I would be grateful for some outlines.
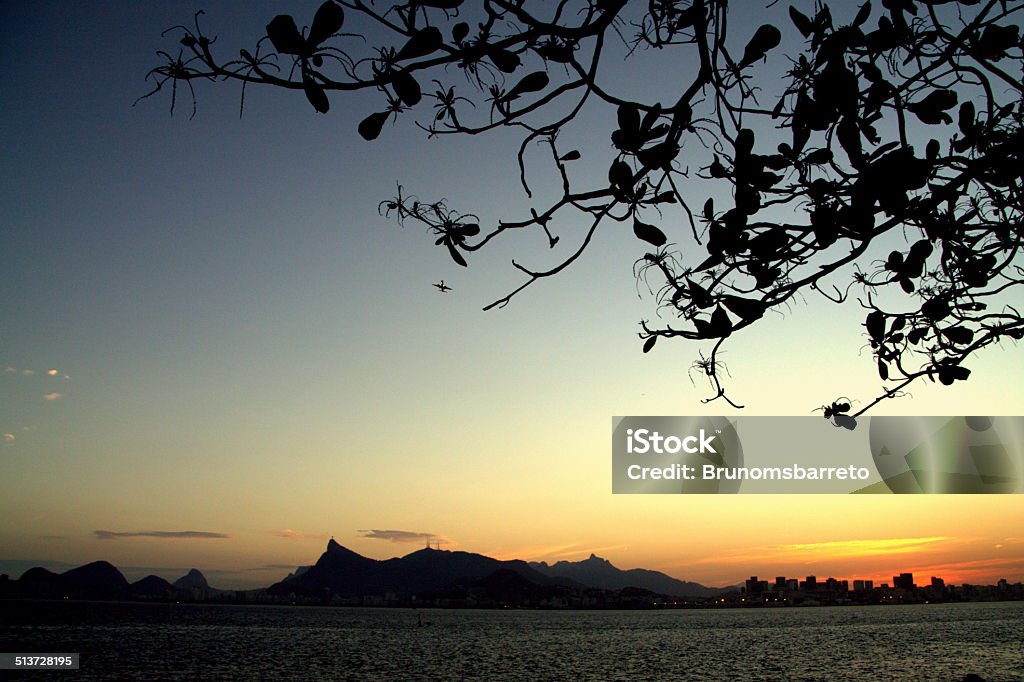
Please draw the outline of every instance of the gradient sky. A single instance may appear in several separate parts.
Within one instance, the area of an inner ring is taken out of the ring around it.
[[[317,558],[329,536],[365,555],[384,558],[417,550],[429,533],[451,548],[530,560],[582,559],[594,551],[622,568],[645,567],[708,584],[733,584],[752,574],[889,579],[893,573],[937,574],[954,583],[1024,579],[1024,496],[613,496],[609,489],[611,415],[728,413],[726,404],[701,405],[708,388],[687,374],[699,348],[666,341],[642,355],[635,325],[654,311],[637,293],[631,265],[645,250],[628,228],[610,224],[585,259],[557,279],[535,285],[500,312],[479,309],[520,283],[510,258],[537,265],[552,262],[538,237],[526,235],[470,256],[470,269],[459,269],[418,226],[398,227],[375,210],[399,182],[424,199],[443,197],[487,223],[527,213],[514,179],[516,138],[426,140],[407,117],[371,145],[358,137],[355,124],[381,104],[375,97],[335,97],[330,115],[316,115],[300,93],[251,89],[240,121],[236,86],[200,87],[196,119],[186,92],[180,91],[174,118],[163,95],[133,106],[158,49],[177,49],[160,31],[189,20],[198,3],[35,3],[0,6],[0,111],[0,264],[0,569],[17,575],[30,565],[66,567],[105,558],[135,577],[151,571],[172,579],[196,565],[218,586],[264,585]],[[728,346],[729,391],[753,415],[802,415],[842,394],[867,402],[879,389],[857,308],[837,309],[809,299]],[[1024,395],[1019,349],[1008,345],[971,360],[971,380],[951,387],[917,384],[909,398],[880,405],[875,414],[1022,414]],[[310,16],[318,3],[218,2],[205,5],[204,25],[228,52],[250,46],[279,10]],[[584,148],[600,176],[613,155],[603,142],[615,112],[601,111],[588,121],[600,141]],[[405,530],[411,541],[397,544],[375,530]],[[563,244],[572,244],[580,226],[563,225]],[[455,289],[445,296],[429,285],[441,277]]]

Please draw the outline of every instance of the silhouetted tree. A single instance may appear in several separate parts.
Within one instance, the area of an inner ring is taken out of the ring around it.
[[[480,135],[505,126],[522,132],[519,181],[529,204],[534,202],[523,155],[535,141],[545,145],[559,197],[483,231],[475,216],[402,194],[380,204],[382,213],[425,225],[458,264],[499,237],[536,228],[554,249],[561,235],[573,243],[555,267],[534,270],[512,260],[524,283],[486,308],[501,307],[533,283],[561,273],[585,252],[599,228],[613,222],[629,224],[650,251],[636,262],[637,289],[647,288],[670,325],[640,324],[645,353],[663,336],[706,341],[710,351],[696,363],[712,383],[713,395],[735,405],[722,386],[722,344],[806,292],[861,305],[882,388],[855,416],[924,377],[947,385],[969,378],[966,360],[984,346],[1024,336],[1024,322],[1014,303],[1024,282],[1021,173],[1024,165],[1021,0],[884,0],[865,3],[840,20],[821,2],[810,15],[790,6],[787,19],[734,36],[726,0],[562,0],[558,2],[417,0],[385,7],[354,0],[326,1],[304,29],[289,15],[274,16],[254,48],[225,57],[199,25],[175,27],[181,47],[150,73],[157,92],[171,87],[172,112],[178,87],[198,81],[243,83],[257,84],[302,91],[315,111],[326,114],[339,92],[364,91],[381,106],[357,126],[362,138],[376,140],[389,120],[413,119],[429,135]],[[636,102],[619,95],[602,70],[610,41],[621,41],[629,55],[651,48],[670,52],[673,71],[636,74],[661,90],[661,98]],[[607,180],[581,188],[573,165],[582,152],[561,147],[559,137],[587,106],[615,108],[617,127],[594,133],[592,156],[608,166]],[[768,53],[781,45],[783,28],[794,38],[785,74],[757,74]],[[581,234],[563,235],[557,228],[571,212],[587,220]],[[824,411],[829,416],[851,409],[845,397]],[[728,192],[699,192],[717,181]]]

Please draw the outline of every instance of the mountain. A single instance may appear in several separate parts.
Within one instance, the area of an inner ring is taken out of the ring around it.
[[[59,574],[50,571],[42,567],[33,567],[24,572],[20,578],[7,588],[8,594],[16,596],[39,597],[56,597],[58,593]]]
[[[61,590],[68,594],[81,597],[100,598],[116,598],[125,595],[130,585],[122,573],[110,563],[105,561],[96,561],[70,570],[60,574],[58,583]]]
[[[111,599],[124,597],[128,593],[129,583],[118,569],[106,561],[97,561],[57,574],[41,567],[35,567],[26,571],[16,583],[17,594],[32,597],[68,597],[90,599]]]
[[[129,585],[129,591],[132,596],[154,599],[170,599],[175,590],[174,586],[166,580],[154,575],[149,575]]]
[[[20,578],[18,582],[23,584],[44,583],[56,583],[59,579],[59,575],[42,567],[35,567],[27,570]]]
[[[271,594],[322,594],[326,592],[343,596],[380,595],[391,593],[402,596],[440,589],[456,583],[466,583],[480,580],[500,570],[508,570],[537,585],[568,584],[572,581],[548,577],[535,570],[523,561],[502,561],[474,553],[425,548],[400,558],[394,558],[382,561],[364,557],[342,546],[332,539],[316,564],[303,573],[291,576],[269,588]]]
[[[565,577],[588,586],[609,590],[618,590],[630,587],[641,588],[655,593],[679,597],[712,597],[723,590],[710,588],[697,583],[678,580],[658,571],[642,569],[621,570],[612,565],[609,561],[592,554],[588,559],[577,562],[560,561],[552,565],[542,562],[530,562],[530,567],[541,573],[550,577]]]
[[[193,590],[191,589],[205,590],[209,588],[208,582],[205,577],[198,569],[192,568],[186,575],[176,580],[173,584],[173,588],[184,590]]]

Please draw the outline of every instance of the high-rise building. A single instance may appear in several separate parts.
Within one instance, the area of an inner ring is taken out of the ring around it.
[[[893,577],[893,587],[897,589],[912,590],[916,589],[916,585],[914,583],[912,573],[902,573]]]

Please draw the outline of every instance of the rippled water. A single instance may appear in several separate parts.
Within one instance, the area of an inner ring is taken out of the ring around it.
[[[44,679],[185,679],[526,680],[549,679],[596,680],[958,680],[971,671],[990,681],[1024,680],[1024,602],[929,605],[670,611],[574,611],[418,610],[253,606],[125,604],[50,602],[0,602],[0,652],[80,652],[80,671],[35,674]]]

